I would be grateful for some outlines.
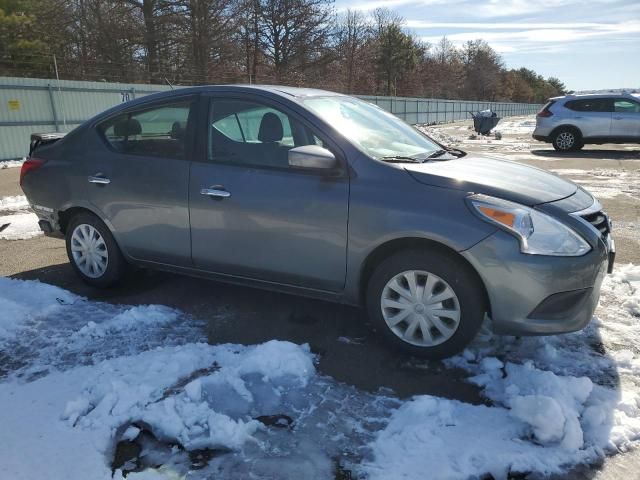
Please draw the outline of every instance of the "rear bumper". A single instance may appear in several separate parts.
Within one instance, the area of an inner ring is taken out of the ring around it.
[[[475,268],[484,282],[490,302],[494,331],[499,334],[516,335],[545,335],[571,332],[584,328],[591,319],[599,300],[601,284],[609,266],[609,249],[603,242],[599,242],[597,247],[582,257],[554,257],[522,254],[517,241],[506,232],[500,231],[462,253]]]
[[[552,123],[547,120],[551,119],[537,119],[535,128],[531,136],[536,140],[546,142],[551,142],[551,133],[554,127],[552,124],[547,125],[546,123]]]
[[[531,136],[536,140],[546,142],[550,142],[550,138],[548,136],[544,135],[536,134],[535,133]]]

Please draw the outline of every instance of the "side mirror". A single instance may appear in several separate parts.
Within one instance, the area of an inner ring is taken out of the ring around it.
[[[338,163],[335,156],[329,150],[317,145],[307,145],[305,146],[296,147],[288,151],[288,162],[290,166],[302,168],[321,169],[332,169],[336,167]]]

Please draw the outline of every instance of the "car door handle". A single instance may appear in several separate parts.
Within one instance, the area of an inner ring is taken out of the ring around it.
[[[97,184],[106,185],[110,184],[110,179],[109,179],[105,177],[100,173],[88,177],[88,182],[91,183]]]
[[[622,116],[618,116],[616,117],[612,117],[617,120],[622,120],[623,118]]]
[[[202,195],[219,198],[221,199],[230,197],[231,193],[220,186],[214,186],[216,187],[204,188],[200,189],[200,194]]]

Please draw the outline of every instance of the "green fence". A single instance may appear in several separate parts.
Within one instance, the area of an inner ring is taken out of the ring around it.
[[[25,156],[28,150],[29,140],[31,132],[45,132],[68,131],[100,112],[115,105],[146,95],[167,90],[171,87],[160,85],[128,84],[116,83],[73,81],[8,77],[0,77],[0,160],[16,159]],[[464,101],[452,100],[377,96],[359,96],[365,100],[374,103],[412,124],[423,123],[442,123],[469,118],[469,112],[491,109],[500,117],[533,114],[540,109],[541,105],[516,103]]]
[[[489,109],[496,112],[497,116],[502,117],[535,114],[543,105],[535,104],[500,102],[487,102],[418,98],[371,96],[359,96],[363,99],[375,104],[396,115],[411,124],[427,124],[444,123],[471,118],[470,113]]]

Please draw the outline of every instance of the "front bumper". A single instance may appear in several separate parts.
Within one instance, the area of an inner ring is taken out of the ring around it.
[[[602,241],[588,253],[580,257],[557,257],[522,254],[519,245],[511,235],[501,230],[461,254],[474,266],[484,283],[489,299],[494,331],[499,334],[516,335],[542,335],[572,332],[584,328],[591,319],[599,300],[601,284],[613,259],[613,241],[606,244]]]

